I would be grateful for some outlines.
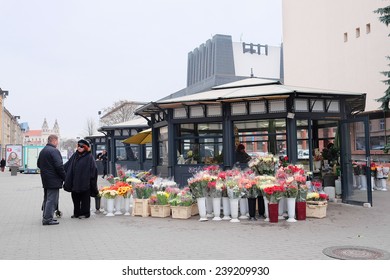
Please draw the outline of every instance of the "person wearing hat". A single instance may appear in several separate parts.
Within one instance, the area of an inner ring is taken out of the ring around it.
[[[98,195],[97,182],[97,178],[98,174],[95,160],[92,155],[90,148],[90,143],[86,140],[82,139],[78,141],[77,150],[71,157],[64,166],[66,173],[64,188],[65,191],[71,192],[71,195],[74,207],[72,218],[77,218],[81,219],[90,217],[90,196],[95,197]]]
[[[245,146],[243,144],[239,144],[237,147],[236,152],[236,162],[243,163],[248,163],[251,159],[251,158],[245,151]]]

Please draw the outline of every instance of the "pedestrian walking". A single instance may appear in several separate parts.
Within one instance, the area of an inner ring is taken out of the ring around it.
[[[4,172],[6,164],[6,162],[4,158],[2,158],[0,164],[1,172]]]
[[[82,139],[78,141],[77,150],[65,164],[64,167],[66,172],[66,176],[64,186],[64,190],[72,193],[71,194],[74,208],[72,218],[90,218],[90,196],[95,197],[98,195],[97,182],[97,168],[95,160],[90,149],[90,143],[86,140]]]
[[[107,176],[107,165],[108,159],[107,152],[108,151],[104,150],[102,152],[98,154],[98,160],[102,161],[103,167],[103,174],[102,178],[104,179],[105,176]]]
[[[39,154],[38,158],[37,165],[40,170],[40,174],[42,183],[44,190],[43,210],[43,214],[42,225],[56,225],[60,223],[55,219],[53,217],[55,210],[58,209],[59,191],[62,187],[63,183],[65,179],[65,172],[62,159],[60,152],[57,148],[58,142],[58,135],[49,135],[47,145],[43,148]]]

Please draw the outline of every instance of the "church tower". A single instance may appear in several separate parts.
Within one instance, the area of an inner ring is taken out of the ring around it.
[[[46,118],[44,118],[44,121],[42,127],[42,131],[43,133],[47,133],[49,130],[49,129]]]
[[[59,126],[56,118],[53,128],[53,133],[57,135],[59,138],[60,134],[60,131]]]

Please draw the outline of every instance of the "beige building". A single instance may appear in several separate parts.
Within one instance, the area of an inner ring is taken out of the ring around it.
[[[372,11],[390,5],[390,0],[301,0],[297,1],[283,0],[283,24],[284,80],[285,84],[327,89],[341,90],[367,93],[366,111],[377,110],[381,105],[374,100],[383,96],[387,86],[382,82],[385,77],[379,72],[388,70],[390,61],[385,58],[390,55],[390,28],[378,20],[379,15]]]
[[[23,134],[21,126],[18,121],[20,117],[12,115],[6,108],[2,107],[2,111],[0,115],[0,131],[1,157],[5,157],[5,149],[6,145],[13,144],[11,145],[18,144],[23,144]],[[3,100],[1,97],[1,103]]]

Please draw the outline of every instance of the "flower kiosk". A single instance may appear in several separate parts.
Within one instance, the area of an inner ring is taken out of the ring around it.
[[[364,149],[368,135],[368,118],[360,117],[359,113],[364,111],[366,94],[306,88],[283,85],[279,81],[254,78],[250,78],[214,87],[209,91],[186,95],[164,98],[156,102],[152,102],[137,109],[136,114],[148,120],[152,127],[152,173],[167,177],[173,177],[180,186],[186,186],[188,179],[192,177],[194,169],[209,165],[217,165],[224,170],[230,170],[238,166],[245,168],[248,163],[237,163],[236,148],[238,144],[243,144],[247,153],[253,158],[270,154],[280,157],[288,157],[290,163],[301,164],[306,172],[312,172],[318,168],[314,161],[313,155],[316,148],[321,150],[330,143],[337,144],[342,155],[341,163],[342,198],[344,202],[359,203],[371,202],[370,193],[358,196],[353,187],[353,172],[351,162],[354,150],[358,146]],[[353,130],[357,133],[349,133]]]

